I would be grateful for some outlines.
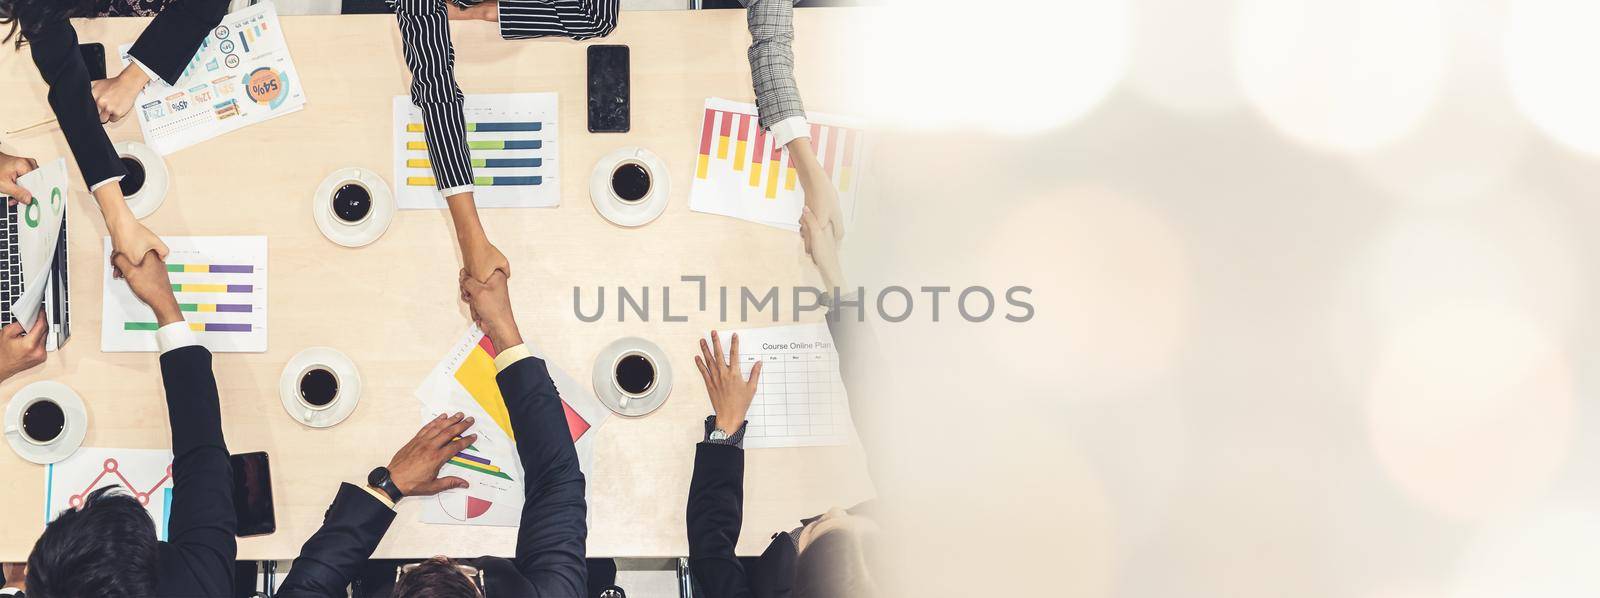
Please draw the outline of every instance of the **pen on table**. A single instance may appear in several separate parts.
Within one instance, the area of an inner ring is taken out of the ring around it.
[[[50,118],[50,119],[43,121],[18,129],[6,132],[6,135],[11,135],[16,134],[56,122],[57,118]]]

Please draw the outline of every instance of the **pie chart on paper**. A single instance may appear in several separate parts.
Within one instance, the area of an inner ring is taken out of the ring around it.
[[[469,521],[477,518],[487,513],[493,505],[492,500],[472,495],[469,490],[443,493],[438,497],[447,514],[460,521]]]
[[[443,466],[440,474],[459,477],[467,481],[470,486],[440,493],[437,498],[444,511],[452,518],[463,522],[475,520],[490,512],[496,503],[515,496],[516,490],[513,478],[489,455],[498,452],[493,449],[500,444],[487,435],[454,456]]]

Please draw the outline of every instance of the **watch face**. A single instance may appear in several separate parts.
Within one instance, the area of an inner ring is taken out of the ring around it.
[[[389,471],[383,467],[379,467],[374,469],[370,472],[367,480],[368,484],[377,487],[381,487],[389,481]]]

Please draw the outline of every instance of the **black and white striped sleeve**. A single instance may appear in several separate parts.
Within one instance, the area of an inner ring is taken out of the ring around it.
[[[463,95],[456,82],[453,71],[454,57],[445,5],[441,0],[392,0],[402,37],[406,63],[413,76],[411,91],[412,100],[423,112],[424,133],[437,186],[446,196],[473,190],[469,148],[466,139],[463,111]]]
[[[519,39],[552,36],[569,37],[576,40],[583,40],[606,36],[614,30],[617,24],[620,0],[499,0],[498,5],[498,18],[502,37],[506,39]]]
[[[760,125],[771,132],[780,146],[800,137],[809,137],[809,129],[805,117],[805,111],[794,75],[793,38],[793,0],[747,0],[747,22],[752,41],[747,53],[756,95]]]

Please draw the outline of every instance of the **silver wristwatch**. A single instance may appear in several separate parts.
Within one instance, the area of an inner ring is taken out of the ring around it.
[[[710,440],[717,441],[726,441],[730,436],[730,434],[718,428],[714,428],[710,433],[708,437]]]

